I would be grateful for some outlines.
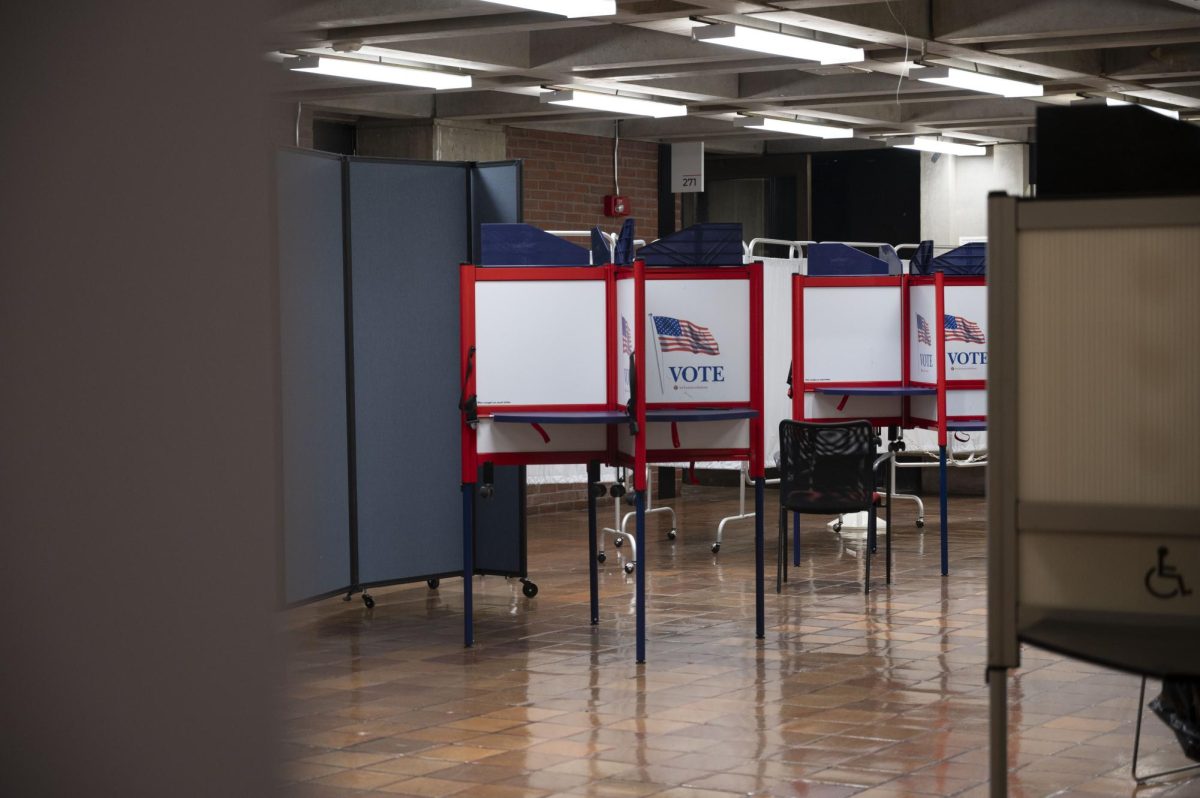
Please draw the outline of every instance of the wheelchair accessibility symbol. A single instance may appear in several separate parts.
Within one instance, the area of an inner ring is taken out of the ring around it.
[[[1147,572],[1144,580],[1147,591],[1158,599],[1169,599],[1179,596],[1187,596],[1194,592],[1185,585],[1183,576],[1176,571],[1175,567],[1167,564],[1165,559],[1169,553],[1168,547],[1158,547],[1157,552],[1157,565],[1150,568]]]

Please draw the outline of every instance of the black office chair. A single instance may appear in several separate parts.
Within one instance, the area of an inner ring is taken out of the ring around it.
[[[865,576],[864,593],[869,592],[871,557],[876,548],[876,518],[874,510],[881,498],[875,489],[875,471],[893,456],[893,452],[875,456],[880,440],[868,421],[818,423],[783,420],[780,425],[780,512],[777,571],[777,594],[786,580],[787,558],[787,512],[829,516],[866,511],[869,518],[865,552]],[[886,578],[891,584],[891,550],[889,533],[886,545]],[[893,488],[888,484],[888,527],[890,533],[890,496]]]

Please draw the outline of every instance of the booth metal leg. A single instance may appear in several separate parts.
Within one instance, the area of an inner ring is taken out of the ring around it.
[[[646,625],[645,562],[639,558],[636,567],[636,663],[641,664],[645,663]],[[635,493],[636,507],[636,537],[639,550],[644,551],[645,533],[645,491],[639,491]]]
[[[589,551],[590,603],[590,610],[591,624],[598,624],[599,618],[598,587],[598,546],[596,497],[592,489],[595,483],[588,484],[588,497],[587,501],[588,519]]]
[[[989,766],[990,798],[1007,798],[1008,761],[1007,748],[1008,733],[1007,724],[1007,669],[999,667],[989,667],[987,671],[989,690]]]
[[[876,546],[877,517],[873,505],[869,511],[868,520],[868,530],[863,555],[865,567],[864,594],[869,594],[871,575],[871,565]]]
[[[755,478],[755,515],[756,593],[756,637],[762,640],[765,636],[765,605],[764,582],[765,575],[764,552],[764,504],[765,482],[763,478]]]
[[[948,575],[948,515],[947,450],[944,445],[939,447],[940,517],[941,572],[943,576]]]
[[[894,493],[893,491],[892,498],[896,500],[902,500],[913,501],[917,507],[917,518],[915,523],[918,528],[924,527],[925,519],[924,517],[925,513],[923,500],[917,495]],[[893,482],[893,487],[895,484],[895,472],[897,467],[897,460],[893,458],[890,464],[891,475]]]
[[[473,647],[473,586],[474,508],[476,483],[464,483],[462,487],[463,499],[463,551],[464,607],[464,647]]]

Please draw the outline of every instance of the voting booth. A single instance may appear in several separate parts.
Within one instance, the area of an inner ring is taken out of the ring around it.
[[[460,267],[463,551],[471,557],[477,497],[489,491],[488,477],[496,465],[587,464],[588,472],[589,561],[592,623],[599,623],[596,508],[601,463],[633,470],[638,549],[644,552],[646,469],[648,463],[688,460],[744,460],[758,484],[756,633],[763,637],[762,528],[762,265],[649,267],[639,259],[630,266],[570,267]],[[645,662],[645,558],[636,565],[637,662]],[[465,598],[465,644],[473,645],[473,600],[468,582]],[[465,560],[464,573],[475,567]]]
[[[901,448],[894,436],[902,429],[929,429],[937,434],[940,475],[940,538],[942,575],[949,573],[947,468],[949,435],[984,430],[987,425],[987,333],[986,278],[978,274],[887,274],[887,261],[859,253],[853,261],[842,253],[828,270],[811,258],[820,251],[811,249],[807,273],[793,276],[793,418],[806,421],[829,422],[864,419],[876,427],[889,428],[889,450],[896,454]],[[860,276],[846,273],[851,263],[862,263]],[[982,271],[982,263],[971,269]]]
[[[992,796],[1004,796],[1006,788],[1006,671],[1020,666],[1020,644],[1026,643],[1103,665],[1151,676],[1200,677],[1200,398],[1200,197],[1056,200],[1024,200],[994,195],[989,202],[991,366],[995,377],[989,399],[991,454],[988,489],[989,675],[991,690]]]

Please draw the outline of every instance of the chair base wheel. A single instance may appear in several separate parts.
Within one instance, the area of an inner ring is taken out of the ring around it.
[[[362,600],[365,606],[369,609],[374,608],[375,602],[373,598],[368,594],[364,592],[362,595]]]
[[[535,583],[527,580],[522,580],[523,584],[522,590],[524,595],[528,598],[533,598],[538,594],[539,588]]]

